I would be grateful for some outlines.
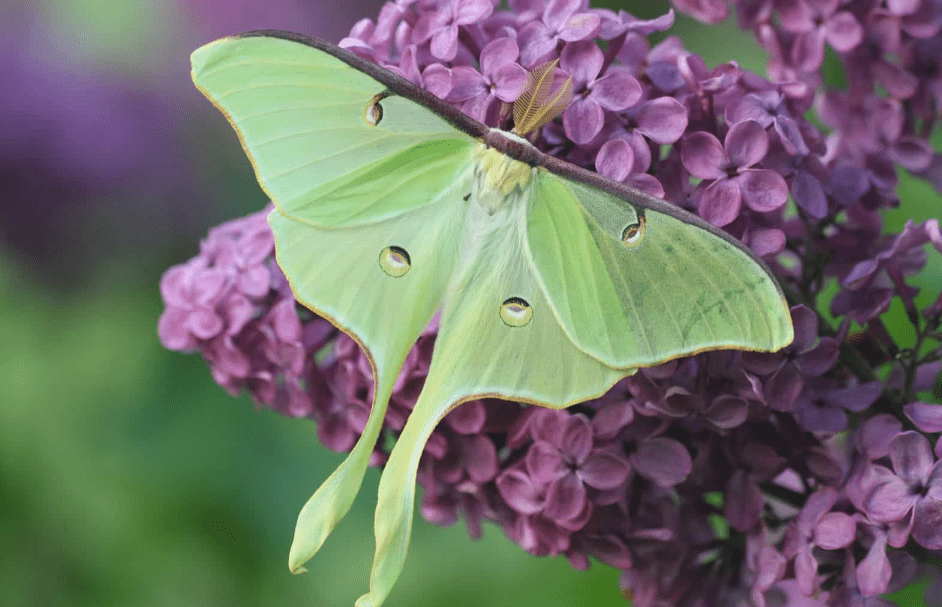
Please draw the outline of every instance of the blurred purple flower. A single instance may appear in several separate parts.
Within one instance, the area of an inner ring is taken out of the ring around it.
[[[74,43],[61,31],[58,39],[30,5],[14,6],[4,11],[0,34],[5,59],[1,65],[0,122],[0,244],[26,259],[54,287],[72,287],[89,279],[104,260],[135,255],[141,271],[153,272],[159,269],[148,264],[168,225],[195,215],[184,211],[188,182],[178,138],[181,122],[175,110],[176,97],[161,90],[165,83],[147,84],[123,72],[69,58],[55,50]]]
[[[671,3],[680,11],[689,14],[706,23],[717,23],[725,20],[730,12],[726,0],[671,0]]]
[[[861,323],[871,320],[887,310],[891,299],[898,294],[909,300],[916,295],[911,288],[900,289],[904,278],[917,272],[924,267],[927,257],[923,244],[929,243],[942,254],[942,237],[937,220],[930,220],[918,225],[909,220],[902,233],[888,240],[884,248],[873,257],[855,264],[841,280],[842,290],[832,301],[831,310],[834,314],[850,316]]]
[[[906,415],[915,425],[919,430],[925,433],[930,434],[938,433],[942,432],[942,404],[934,404],[922,402],[913,402],[904,406],[904,411]]]
[[[783,30],[795,35],[791,60],[802,72],[811,72],[820,68],[824,60],[824,51],[826,43],[839,52],[848,52],[861,43],[864,32],[863,28],[850,11],[840,10],[842,3],[837,0],[783,0],[777,3],[780,13],[780,23]]]

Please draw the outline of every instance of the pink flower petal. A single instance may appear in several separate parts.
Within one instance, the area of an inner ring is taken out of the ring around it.
[[[178,351],[188,350],[196,346],[196,340],[186,325],[186,321],[191,311],[182,308],[169,306],[161,314],[158,324],[158,333],[161,343],[168,349]]]
[[[433,56],[444,61],[451,61],[457,55],[458,43],[458,25],[451,25],[441,29],[432,37],[431,50]]]
[[[629,465],[626,459],[612,454],[601,452],[596,452],[589,456],[587,460],[581,465],[578,471],[578,475],[584,483],[594,488],[602,490],[609,490],[617,488],[627,481],[629,470]]]
[[[741,206],[741,195],[739,186],[733,181],[725,178],[714,181],[702,190],[698,205],[698,214],[712,224],[721,227],[731,223],[739,214]]]
[[[531,482],[529,478],[522,470],[510,468],[500,474],[496,480],[496,485],[501,496],[508,505],[515,511],[522,514],[536,514],[543,509],[544,503],[542,487]]]
[[[783,177],[779,173],[764,169],[749,169],[740,173],[736,178],[742,193],[742,200],[750,208],[759,212],[766,212],[775,210],[781,207],[788,201],[788,189]]]
[[[591,97],[604,108],[613,111],[620,111],[633,106],[641,99],[642,93],[641,86],[635,78],[622,69],[611,68],[606,75],[594,82],[591,86]]]
[[[469,437],[466,444],[464,456],[467,473],[469,478],[477,484],[488,482],[496,476],[499,470],[497,451],[495,446],[491,439],[483,435],[474,435]]]
[[[583,484],[575,474],[569,473],[551,484],[547,492],[545,507],[543,513],[546,517],[559,521],[565,521],[574,518],[583,512],[586,502],[586,491]]]
[[[829,18],[825,25],[825,37],[827,41],[833,48],[839,52],[847,52],[856,47],[863,39],[863,28],[853,15],[847,11],[842,11]]]
[[[501,37],[493,40],[487,43],[481,51],[480,60],[481,72],[486,76],[493,77],[502,68],[514,63],[519,55],[519,49],[515,40],[508,37]]]
[[[871,490],[866,498],[864,506],[868,514],[875,520],[881,522],[891,522],[903,519],[916,502],[916,496],[912,495],[905,483],[896,476],[892,475],[883,477]]]
[[[768,151],[768,136],[766,131],[758,122],[751,120],[744,120],[733,125],[725,137],[724,145],[730,159],[731,164],[741,169],[748,168],[761,161],[766,155]]]
[[[636,116],[637,130],[656,143],[661,144],[672,144],[680,139],[687,127],[688,123],[687,111],[682,104],[672,97],[660,97],[645,102]]]
[[[922,546],[931,550],[942,550],[942,501],[927,496],[918,502],[915,508],[911,535]]]
[[[748,416],[749,408],[747,401],[735,395],[724,394],[714,400],[704,413],[704,416],[714,425],[719,428],[726,429],[731,429],[739,426],[745,422]]]
[[[898,419],[888,414],[879,414],[866,421],[858,431],[856,438],[856,445],[867,458],[872,461],[888,455],[890,442],[894,436],[902,430],[902,424]]]
[[[894,471],[908,486],[917,486],[925,483],[928,479],[929,474],[935,460],[929,441],[924,435],[914,431],[907,431],[896,435],[890,443],[890,456]]]
[[[636,472],[660,486],[669,487],[679,484],[685,480],[692,470],[692,461],[689,453],[683,445],[672,439],[660,437],[643,442],[631,457],[631,464]]]
[[[914,402],[904,406],[904,412],[909,419],[922,431],[928,433],[935,433],[942,432],[942,404],[933,404],[921,402]]]
[[[596,171],[605,176],[616,181],[622,181],[631,173],[634,162],[634,155],[631,147],[624,139],[616,138],[605,142],[599,150],[595,162]]]
[[[604,124],[604,111],[599,104],[590,99],[577,98],[568,106],[563,114],[563,124],[566,134],[576,143],[582,145],[588,143],[601,131]]]
[[[593,436],[592,427],[587,418],[583,415],[574,415],[568,419],[559,446],[560,450],[569,460],[577,463],[581,463],[588,457],[592,450],[593,446]]]
[[[698,131],[684,137],[682,141],[681,154],[681,159],[685,169],[694,177],[700,179],[718,179],[725,176],[725,170],[731,162],[722,144],[713,134],[702,131]]]
[[[549,28],[558,31],[564,26],[565,21],[579,9],[581,0],[551,0],[544,8],[542,16],[543,22]]]
[[[755,230],[750,236],[750,248],[760,257],[775,255],[781,252],[784,248],[786,240],[784,233],[779,229],[773,228]]]
[[[531,479],[538,483],[545,484],[558,479],[567,471],[559,449],[555,446],[543,441],[537,441],[529,448],[524,459],[526,469]]]
[[[729,523],[734,529],[744,532],[754,528],[760,519],[764,503],[764,497],[758,486],[750,480],[744,470],[740,469],[734,472],[727,483],[724,492],[725,498],[724,513]]]
[[[424,87],[436,96],[443,99],[447,97],[452,89],[452,71],[439,63],[433,63],[425,68],[422,73],[422,82]]]
[[[593,41],[578,41],[567,44],[560,55],[559,66],[573,77],[573,83],[576,93],[596,79],[602,67],[604,59],[603,53]]]
[[[471,435],[479,433],[483,429],[487,414],[483,402],[479,400],[474,400],[462,404],[446,416],[444,421],[454,430],[461,434]]]
[[[494,80],[495,87],[494,91],[494,95],[501,100],[507,102],[513,102],[526,90],[527,84],[527,71],[515,62],[502,67],[496,74]]]
[[[892,572],[892,568],[886,553],[886,538],[881,534],[874,541],[870,548],[866,557],[857,565],[856,574],[858,586],[863,596],[873,596],[885,593],[889,584]]]
[[[828,512],[816,526],[814,532],[815,544],[827,550],[834,550],[848,546],[853,542],[856,536],[856,523],[849,515],[839,512]]]
[[[449,101],[465,101],[473,98],[480,94],[488,92],[480,72],[470,66],[456,66],[451,71],[451,89],[448,95]]]
[[[492,14],[494,6],[489,0],[463,0],[457,3],[454,22],[458,25],[468,25],[482,21]]]
[[[796,364],[792,362],[787,362],[766,381],[764,389],[764,397],[767,405],[777,411],[791,411],[794,407],[796,400],[804,388],[804,380],[801,373]]]
[[[799,170],[796,174],[792,182],[792,193],[796,203],[803,210],[811,217],[817,219],[821,219],[827,214],[828,208],[827,199],[823,188],[819,180],[809,172],[804,170]]]
[[[568,18],[565,23],[559,34],[560,39],[569,42],[584,40],[594,37],[601,27],[601,19],[596,13],[578,13]]]

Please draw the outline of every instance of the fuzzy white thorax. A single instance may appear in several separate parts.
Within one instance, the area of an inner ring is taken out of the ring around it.
[[[528,188],[533,178],[534,168],[509,156],[485,143],[480,143],[474,152],[474,177],[472,187],[472,199],[492,214],[506,206],[517,203]],[[518,135],[498,130],[501,136],[529,146],[531,144]]]

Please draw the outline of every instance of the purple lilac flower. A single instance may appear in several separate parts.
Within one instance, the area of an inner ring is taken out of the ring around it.
[[[559,42],[571,42],[590,39],[597,34],[601,26],[601,19],[598,14],[581,10],[584,4],[583,0],[550,0],[545,6],[539,19],[535,19],[519,28],[519,38],[522,49],[521,62],[526,68],[531,68],[554,56]],[[544,3],[520,0],[515,4],[524,5],[531,10]]]
[[[838,343],[836,339],[828,337],[818,340],[818,316],[806,306],[797,306],[792,309],[792,320],[795,331],[795,339],[789,347],[776,353],[766,354],[744,354],[744,368],[756,374],[768,376],[763,393],[766,404],[774,410],[791,411],[798,398],[805,390],[806,378],[819,377],[832,367],[838,356]]]
[[[837,433],[848,428],[848,412],[859,413],[869,408],[881,394],[883,387],[880,382],[874,381],[846,386],[834,379],[817,377],[812,379],[795,402],[794,413],[803,427],[809,431]]]
[[[898,293],[909,300],[916,295],[914,290],[898,288],[903,279],[919,271],[926,263],[927,255],[923,245],[930,242],[937,251],[942,252],[942,237],[937,219],[918,225],[909,220],[902,233],[888,241],[885,249],[881,250],[873,257],[855,264],[840,282],[844,288],[832,301],[831,308],[833,313],[842,315],[847,314],[859,322],[871,320],[887,310],[891,299]]]
[[[493,6],[489,0],[445,0],[437,10],[426,12],[416,24],[412,32],[412,38],[415,43],[420,44],[430,40],[430,48],[432,55],[441,60],[450,61],[458,54],[458,40],[459,26],[464,26],[476,23],[485,19],[493,12]]]
[[[671,26],[673,13],[648,21],[592,7],[584,0],[511,0],[508,10],[486,0],[399,0],[355,25],[341,45],[404,76],[492,127],[509,128],[510,104],[520,94],[523,70],[556,58],[578,90],[562,118],[534,133],[533,144],[546,152],[696,211],[760,254],[781,282],[792,309],[796,342],[778,353],[709,352],[636,372],[599,398],[560,412],[493,400],[467,402],[447,416],[428,441],[420,466],[423,517],[446,526],[464,519],[473,538],[489,520],[531,555],[564,555],[575,568],[588,568],[591,557],[623,571],[619,582],[638,607],[726,605],[843,607],[887,604],[878,596],[912,580],[916,571],[911,545],[940,550],[941,406],[930,401],[942,364],[940,302],[917,310],[913,278],[942,247],[937,221],[907,224],[901,234],[885,234],[880,211],[898,204],[896,166],[942,182],[942,164],[928,140],[940,96],[938,58],[942,5],[930,0],[845,0],[674,1],[675,7],[709,23],[724,19],[733,3],[740,23],[771,51],[770,81],[730,63],[710,68],[673,36],[652,47],[645,36]],[[333,450],[349,450],[364,429],[373,392],[370,362],[353,340],[296,304],[275,262],[268,229],[260,213],[213,230],[196,258],[167,272],[160,286],[166,305],[158,333],[169,348],[201,351],[219,384],[280,412],[315,419],[320,440]],[[427,374],[438,323],[433,320],[410,353],[394,389],[382,434],[393,439],[402,429]],[[902,300],[922,348],[889,334],[880,317],[895,296]],[[823,87],[819,60],[825,48],[834,48],[849,77],[846,92]],[[370,463],[383,466],[388,454],[381,438]],[[828,302],[825,289],[835,279],[841,290]],[[803,117],[817,110],[823,131]]]
[[[856,532],[856,522],[846,513],[831,511],[837,500],[839,494],[832,488],[824,488],[809,496],[806,503],[789,528],[789,535],[786,539],[785,554],[794,559],[795,577],[802,593],[808,596],[812,595],[815,588],[814,579],[817,573],[818,563],[811,549],[816,547],[826,550],[836,550],[846,547],[854,541]]]
[[[519,52],[516,42],[510,38],[498,38],[490,42],[482,49],[480,57],[481,73],[470,66],[457,66],[452,71],[452,87],[450,92],[445,95],[438,95],[455,102],[463,102],[461,106],[465,113],[483,122],[499,123],[503,117],[494,114],[500,107],[500,102],[514,102],[523,92],[527,83],[527,72],[516,62]]]
[[[825,43],[829,45],[837,51],[843,53],[849,52],[863,41],[863,28],[850,11],[843,10],[839,0],[830,0],[814,2],[802,0],[786,0],[778,3],[780,14],[780,23],[783,30],[795,35],[793,43],[791,60],[802,72],[812,72],[820,68],[824,60]]]
[[[725,136],[725,143],[721,143],[717,137],[709,132],[699,131],[686,136],[681,146],[681,157],[685,168],[693,177],[704,180],[700,185],[697,192],[699,214],[715,225],[724,226],[732,222],[738,215],[743,202],[752,209],[759,212],[776,210],[785,204],[787,197],[787,186],[782,176],[770,170],[751,168],[764,158],[768,150],[768,135],[758,122],[747,120],[734,125]]]
[[[908,431],[896,435],[891,442],[889,455],[892,463],[892,472],[883,466],[875,467],[873,480],[865,506],[869,515],[877,521],[899,524],[921,545],[934,550],[942,549],[942,463],[937,462],[926,437],[916,432]]]
[[[610,68],[606,74],[601,75],[604,59],[603,53],[595,43],[590,41],[576,41],[567,45],[560,56],[560,67],[573,77],[574,98],[563,114],[563,124],[567,137],[579,144],[585,144],[592,140],[603,128],[605,110],[616,111],[624,110],[638,102],[642,94],[640,84],[623,68]]]

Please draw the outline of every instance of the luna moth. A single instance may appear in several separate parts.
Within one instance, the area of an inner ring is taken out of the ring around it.
[[[403,78],[332,44],[286,32],[260,31],[217,40],[192,54],[192,77],[197,87],[222,111],[236,131],[260,183],[276,206],[268,218],[276,241],[276,257],[298,301],[355,339],[371,361],[375,387],[370,418],[351,454],[302,507],[289,557],[290,570],[299,572],[351,506],[376,443],[396,377],[412,345],[439,309],[439,330],[426,383],[381,475],[375,521],[376,550],[369,591],[357,601],[357,607],[376,607],[383,602],[402,569],[410,538],[417,469],[424,445],[438,422],[458,404],[475,398],[493,397],[559,409],[599,396],[634,370],[715,348],[775,352],[794,339],[789,310],[778,284],[760,259],[732,237],[671,204],[538,151],[524,136],[560,113],[567,99],[551,92],[552,68],[533,71],[530,89],[514,107],[515,132],[489,128]]]

